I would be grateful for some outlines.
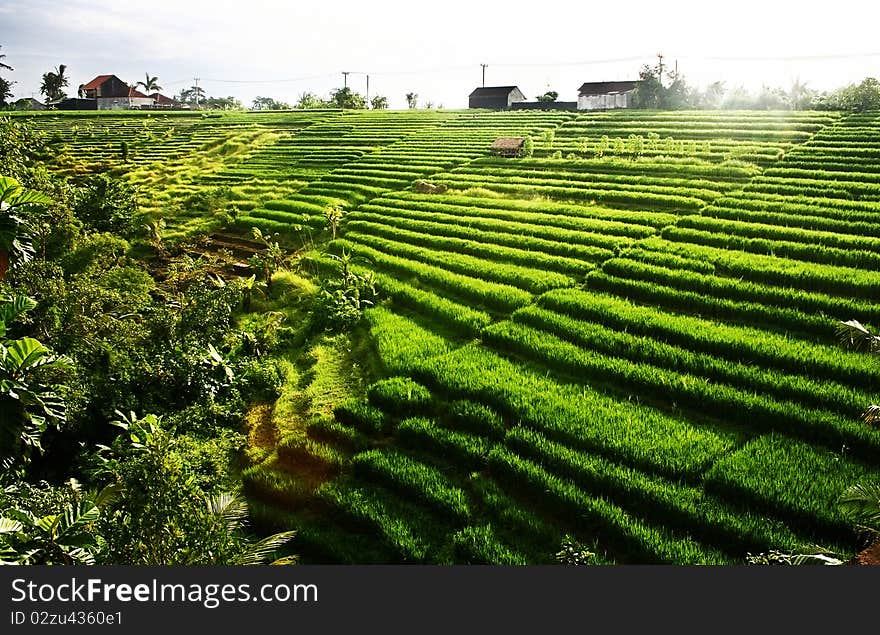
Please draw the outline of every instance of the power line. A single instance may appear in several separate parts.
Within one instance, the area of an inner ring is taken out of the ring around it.
[[[852,59],[876,57],[880,57],[880,52],[875,52],[871,53],[822,54],[808,55],[768,56],[690,56],[686,55],[680,56],[683,59],[709,61],[719,61],[746,62],[753,61],[757,62],[778,61],[806,61],[823,60]]]
[[[268,84],[297,82],[335,76],[337,73],[325,73],[325,74],[306,76],[294,78],[259,80],[222,79],[212,78],[203,78],[201,81],[217,83],[236,83],[247,84],[264,83]]]
[[[493,66],[512,67],[547,67],[570,66],[584,66],[604,64],[641,61],[650,57],[648,54],[641,56],[637,56],[621,58],[615,58],[569,62],[523,63],[497,63]]]
[[[678,59],[693,61],[724,62],[814,61],[825,60],[837,60],[880,57],[880,51],[859,53],[770,56],[725,56],[679,55]],[[492,66],[510,68],[555,67],[569,67],[646,61],[655,56],[647,55],[574,61],[540,62],[506,62],[492,63]],[[452,66],[399,70],[357,71],[343,71],[346,84],[348,75],[369,75],[379,77],[418,74],[428,74],[453,71],[464,71],[472,68],[470,64]],[[201,78],[202,82],[237,84],[271,84],[292,83],[337,76],[337,73],[324,73],[290,78],[266,79],[241,79]],[[189,78],[166,83],[171,85],[189,81]],[[483,73],[490,64],[481,62]]]

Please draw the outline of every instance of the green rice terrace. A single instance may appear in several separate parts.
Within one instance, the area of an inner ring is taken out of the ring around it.
[[[851,483],[880,479],[880,431],[858,420],[867,405],[880,402],[880,369],[869,355],[840,347],[836,323],[849,319],[880,328],[880,113],[792,112],[513,112],[412,110],[197,114],[37,114],[29,120],[50,136],[59,154],[51,169],[73,176],[111,170],[142,188],[142,210],[165,221],[167,240],[217,233],[249,237],[253,227],[281,237],[297,263],[273,281],[281,299],[265,305],[295,327],[317,278],[345,266],[374,273],[381,300],[352,332],[292,344],[284,357],[287,379],[278,402],[253,406],[243,480],[254,522],[267,531],[299,530],[292,547],[307,562],[372,563],[551,563],[565,535],[594,550],[596,563],[743,563],[748,554],[819,546],[851,552],[856,536],[835,502]],[[511,136],[532,139],[534,154],[520,159],[492,156],[493,140]],[[327,228],[326,209],[344,212],[334,237]]]

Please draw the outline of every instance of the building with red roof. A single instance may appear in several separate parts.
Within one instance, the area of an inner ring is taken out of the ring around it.
[[[154,107],[157,103],[156,98],[144,94],[114,75],[99,75],[88,83],[80,85],[79,92],[82,98],[96,100],[98,110],[106,110],[136,109],[143,107]]]

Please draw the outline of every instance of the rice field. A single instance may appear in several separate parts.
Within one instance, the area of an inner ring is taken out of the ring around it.
[[[352,252],[359,268],[374,272],[385,301],[366,313],[373,347],[386,376],[360,398],[336,404],[331,416],[310,422],[305,436],[280,440],[275,463],[248,467],[242,475],[257,518],[276,529],[300,529],[296,547],[309,562],[550,563],[564,536],[572,536],[596,552],[595,563],[741,564],[749,553],[822,547],[848,552],[856,538],[835,505],[847,485],[880,477],[880,432],[858,421],[867,404],[880,402],[880,368],[868,356],[842,350],[835,340],[835,322],[852,319],[880,328],[880,113],[786,112],[360,112],[303,112],[272,114],[101,116],[38,115],[33,119],[64,148],[55,168],[72,175],[112,168],[157,190],[155,209],[183,197],[223,188],[229,223],[297,236],[308,228],[333,253]],[[490,156],[489,145],[498,136],[531,136],[536,144],[533,157],[506,159]],[[346,210],[335,241],[325,234],[323,214],[329,205]],[[198,220],[168,213],[168,225],[184,235]],[[418,179],[447,187],[441,194],[415,192]],[[119,162],[119,140],[129,140],[130,165]]]

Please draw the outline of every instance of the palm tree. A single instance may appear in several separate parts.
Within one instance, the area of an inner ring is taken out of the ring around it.
[[[16,82],[7,80],[4,78],[0,78],[0,107],[5,107],[7,104],[7,100],[11,99],[13,95],[12,90],[12,85]]]
[[[158,92],[162,90],[162,87],[157,83],[158,77],[151,77],[148,72],[145,75],[145,81],[137,82],[135,87],[139,86],[143,86],[145,93],[149,94],[152,91]]]
[[[68,79],[65,75],[66,65],[60,64],[55,71],[51,71],[43,74],[42,79],[41,93],[46,95],[49,101],[56,101],[63,98],[67,95],[62,89],[68,85]]]
[[[12,67],[5,63],[1,61],[0,62],[0,69],[10,70],[10,71],[14,70],[13,67]],[[4,59],[7,55],[0,53],[0,60]],[[0,45],[0,48],[2,48],[2,45]]]
[[[787,96],[792,109],[795,110],[801,110],[808,102],[811,92],[805,83],[796,77]]]
[[[243,530],[246,526],[249,512],[247,503],[241,495],[236,493],[223,492],[207,499],[208,508],[218,521],[226,526],[228,532],[232,535]],[[258,565],[265,564],[273,554],[295,537],[297,531],[287,531],[275,534],[253,543],[244,543],[244,549],[235,557],[233,565]],[[277,565],[295,564],[298,560],[298,556],[292,555],[273,560],[270,564]]]
[[[418,94],[413,92],[406,94],[406,98],[408,105],[409,109],[415,109],[417,105]]]
[[[9,509],[4,512],[7,517],[0,518],[0,563],[24,565],[32,564],[45,565],[55,564],[72,565],[95,565],[95,555],[102,545],[97,530],[97,524],[102,510],[116,496],[116,488],[112,485],[99,492],[91,492],[81,495],[77,484],[73,491],[75,498],[65,504],[58,513],[39,516],[26,509]]]

